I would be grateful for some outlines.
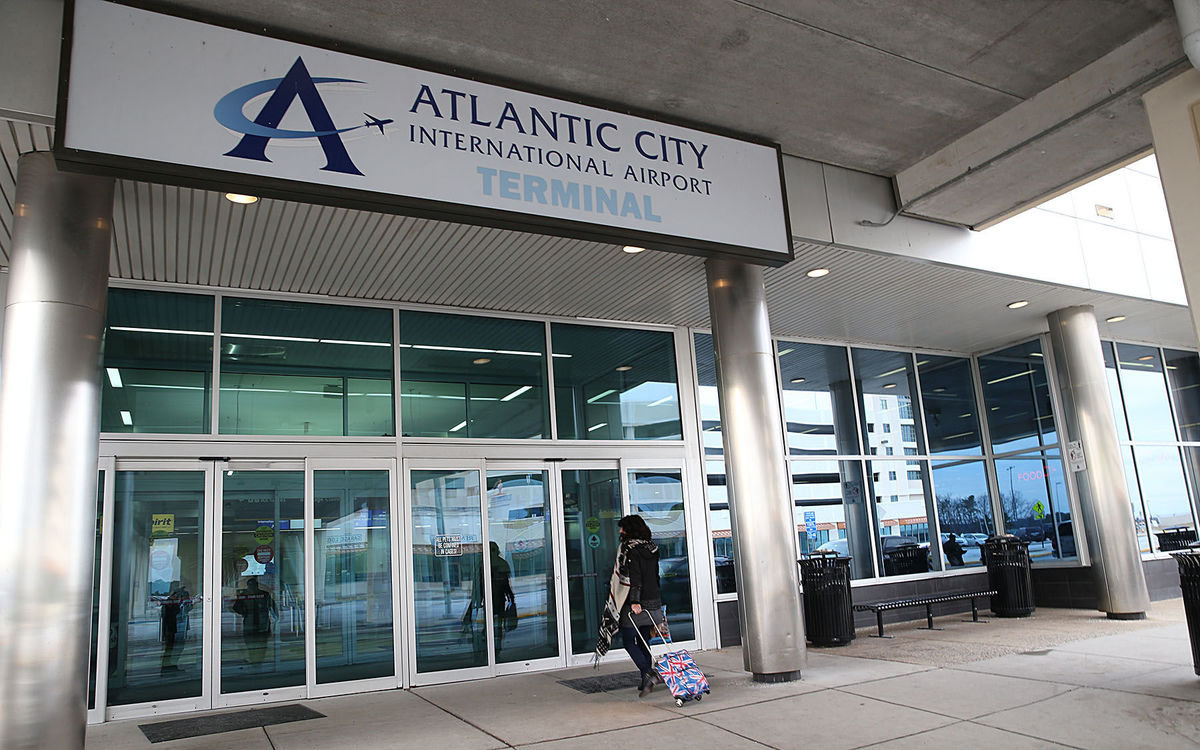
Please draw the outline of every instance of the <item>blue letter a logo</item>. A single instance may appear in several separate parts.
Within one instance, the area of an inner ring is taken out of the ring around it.
[[[243,86],[222,97],[214,109],[214,117],[222,125],[231,130],[245,134],[237,146],[224,155],[269,162],[265,150],[271,138],[318,138],[328,163],[321,169],[355,175],[363,175],[351,161],[339,134],[361,126],[337,129],[316,88],[316,84],[337,82],[360,83],[349,79],[311,77],[302,59],[298,57],[284,78],[268,79]],[[298,97],[313,127],[311,131],[282,130],[278,127],[292,103]],[[253,123],[244,116],[243,107],[250,99],[274,90]]]

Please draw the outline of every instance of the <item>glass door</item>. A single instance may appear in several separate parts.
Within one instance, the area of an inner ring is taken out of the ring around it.
[[[620,472],[614,461],[611,465],[596,463],[585,464],[577,463],[564,464],[558,469],[563,512],[567,611],[570,664],[590,662],[594,650],[617,551],[618,539],[617,524],[623,513]]]

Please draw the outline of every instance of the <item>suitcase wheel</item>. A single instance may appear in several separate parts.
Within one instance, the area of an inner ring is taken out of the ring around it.
[[[701,700],[702,700],[703,695],[701,694],[697,694],[694,699],[695,700],[698,702]]]
[[[683,707],[685,701],[681,698],[675,698],[675,703],[677,707]]]

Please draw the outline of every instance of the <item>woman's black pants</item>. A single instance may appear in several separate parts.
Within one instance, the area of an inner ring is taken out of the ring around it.
[[[625,649],[629,654],[641,673],[645,674],[653,671],[651,654],[647,646],[643,645],[643,640],[638,635],[633,627],[621,626],[620,631]],[[653,627],[639,629],[647,644],[653,633]]]

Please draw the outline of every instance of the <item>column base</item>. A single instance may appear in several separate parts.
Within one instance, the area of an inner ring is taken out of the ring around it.
[[[1146,619],[1146,612],[1107,612],[1107,618],[1113,620],[1142,620]]]
[[[767,683],[781,683],[795,681],[801,679],[801,670],[794,670],[794,671],[771,673],[752,673],[752,679],[754,682]]]

